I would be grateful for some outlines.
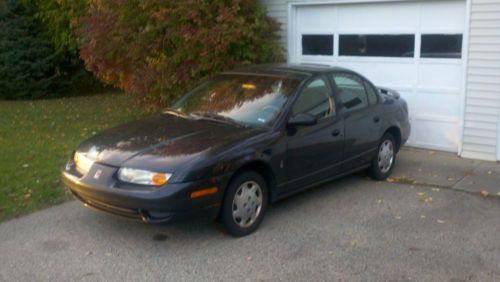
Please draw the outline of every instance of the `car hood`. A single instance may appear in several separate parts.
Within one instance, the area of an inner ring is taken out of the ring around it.
[[[223,150],[238,141],[262,131],[262,129],[247,127],[240,127],[235,125],[205,120],[192,120],[165,114],[161,114],[152,117],[128,123],[105,131],[85,141],[78,147],[77,151],[86,154],[90,159],[103,164],[114,166],[124,166],[152,170],[169,170],[173,166],[177,167],[195,160],[205,160],[208,155],[216,150]]]

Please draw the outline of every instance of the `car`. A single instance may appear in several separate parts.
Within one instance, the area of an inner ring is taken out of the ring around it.
[[[139,219],[148,223],[157,223],[194,217],[218,219],[228,233],[234,236],[245,236],[256,230],[262,221],[269,204],[303,190],[361,170],[368,170],[373,179],[382,180],[389,176],[394,167],[398,151],[408,139],[411,131],[407,104],[396,91],[376,86],[360,74],[344,68],[316,65],[286,64],[270,64],[246,67],[218,74],[204,81],[160,113],[98,133],[78,146],[62,171],[62,180],[76,198],[86,206],[117,215]]]

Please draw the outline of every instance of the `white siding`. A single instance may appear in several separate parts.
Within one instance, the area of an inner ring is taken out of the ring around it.
[[[266,9],[267,9],[268,15],[276,20],[281,24],[281,28],[280,35],[282,45],[286,51],[287,43],[287,28],[288,0],[260,0],[263,4]]]
[[[500,0],[472,0],[471,4],[470,19],[468,64],[464,122],[462,156],[472,158],[491,160],[496,160],[499,145],[500,103]]]

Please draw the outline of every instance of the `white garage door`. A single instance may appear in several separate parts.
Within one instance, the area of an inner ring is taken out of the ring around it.
[[[465,26],[466,5],[464,1],[428,1],[424,2],[402,2],[361,4],[297,5],[292,6],[289,49],[291,62],[304,63],[319,63],[346,67],[359,72],[378,85],[396,89],[408,102],[411,116],[412,132],[408,145],[457,152],[459,147],[464,80],[463,37]]]

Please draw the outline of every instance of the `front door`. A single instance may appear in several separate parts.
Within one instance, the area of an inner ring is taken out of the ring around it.
[[[344,132],[344,126],[342,118],[337,115],[334,101],[332,97],[331,88],[324,76],[313,79],[306,85],[293,105],[291,116],[301,113],[309,114],[317,117],[317,124],[309,126],[297,126],[288,129],[287,146],[287,159],[286,163],[287,181],[287,192],[302,188],[310,184],[324,180],[333,177],[339,172],[343,154]]]

